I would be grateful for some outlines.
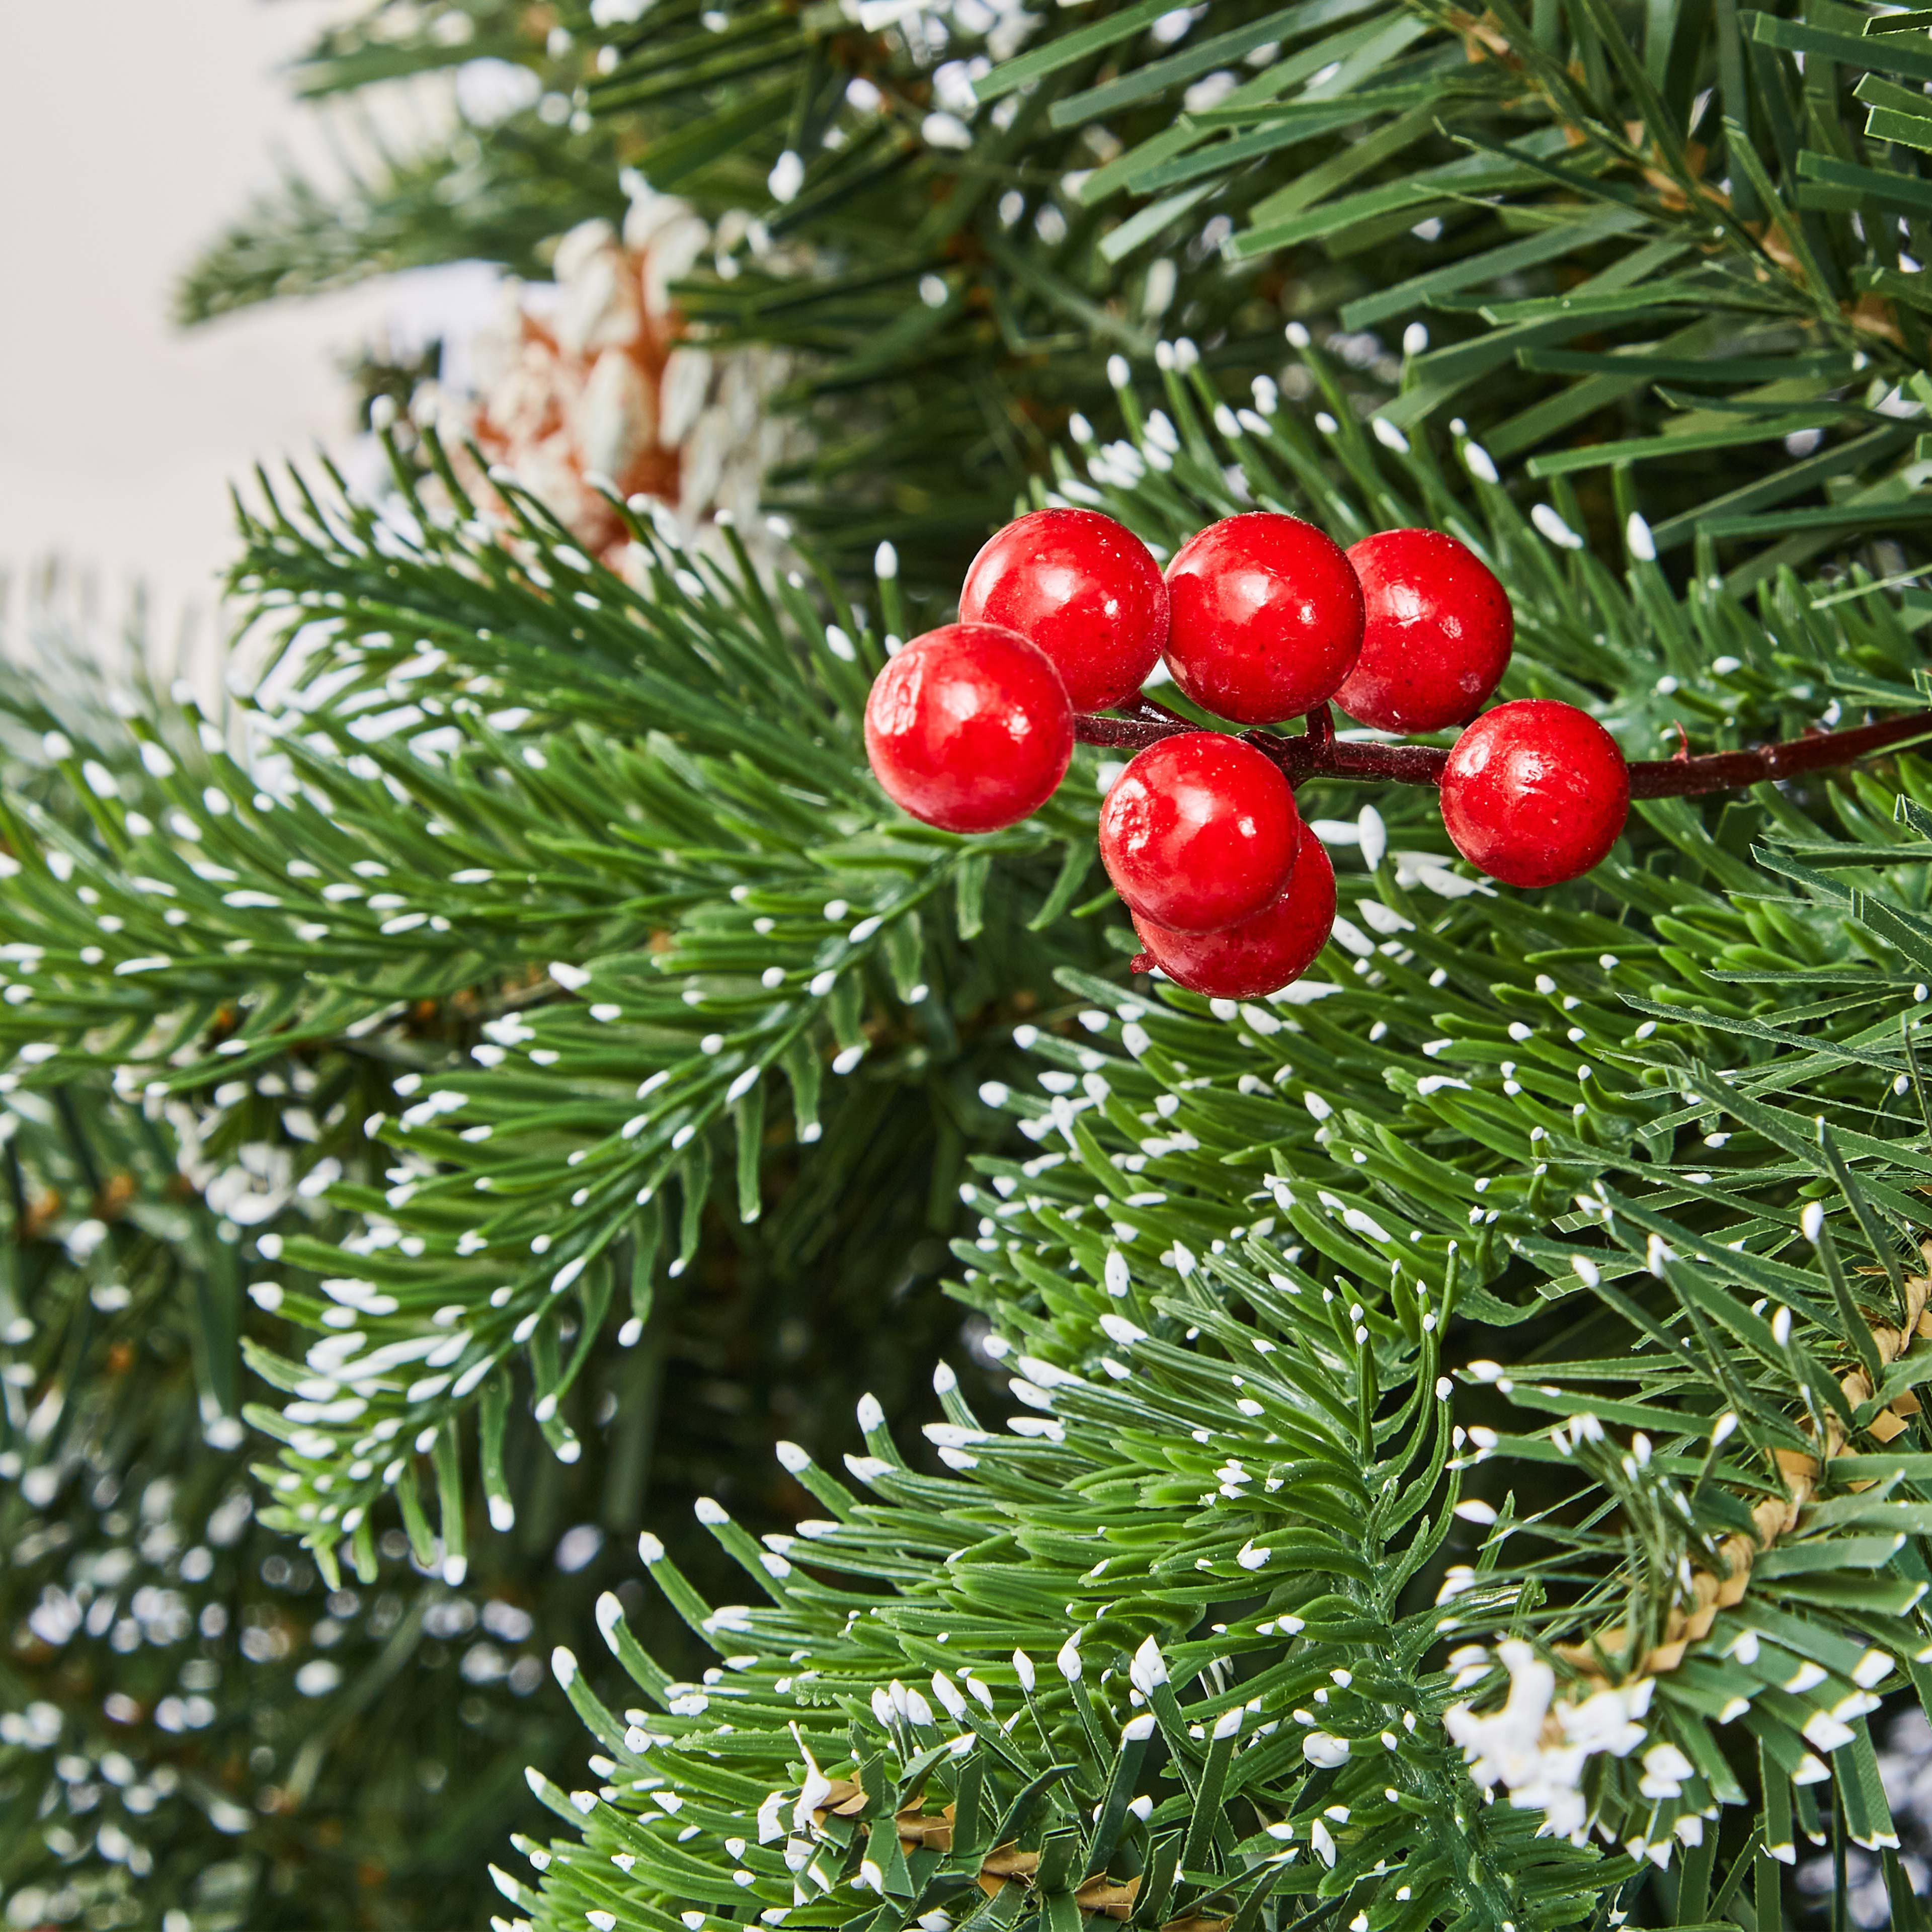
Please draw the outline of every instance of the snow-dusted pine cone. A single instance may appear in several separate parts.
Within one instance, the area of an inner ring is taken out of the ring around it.
[[[562,518],[587,551],[621,568],[626,547],[622,524],[598,487],[653,500],[674,512],[686,537],[696,537],[719,509],[728,510],[743,527],[754,529],[764,476],[799,437],[795,426],[770,414],[766,404],[788,374],[787,358],[756,346],[718,355],[691,338],[669,292],[673,284],[725,240],[684,202],[645,188],[634,197],[621,234],[602,219],[581,224],[557,242],[553,285],[507,284],[503,314],[472,346],[474,395],[436,394],[434,410],[452,454],[472,439],[493,468],[506,470]],[[465,477],[488,500],[486,479]]]

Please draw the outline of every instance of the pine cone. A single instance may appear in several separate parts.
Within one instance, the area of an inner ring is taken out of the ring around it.
[[[599,487],[664,503],[692,536],[722,508],[754,528],[763,476],[794,434],[770,422],[764,405],[787,374],[784,357],[755,347],[722,358],[686,339],[686,326],[669,292],[716,240],[711,227],[683,201],[646,191],[632,205],[622,236],[606,220],[586,221],[557,242],[554,286],[509,285],[504,316],[473,345],[477,392],[472,398],[429,398],[466,484],[484,502],[495,494],[463,452],[472,440],[492,467],[504,467],[559,514],[587,552],[621,569],[628,560],[625,530]]]

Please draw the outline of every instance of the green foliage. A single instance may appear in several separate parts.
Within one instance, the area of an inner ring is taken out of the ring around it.
[[[1568,1925],[1613,1906],[1644,1922],[1706,1923],[1741,1895],[1772,1911],[1796,1828],[1894,1841],[1865,1720],[1884,1690],[1916,1688],[1926,1626],[1918,1423],[1869,1428],[1926,1371],[1921,1346],[1858,1402],[1839,1386],[1904,1308],[1930,1161],[1915,1042],[1926,958],[1924,767],[1728,800],[1645,802],[1612,861],[1574,888],[1502,896],[1463,875],[1424,791],[1381,796],[1355,820],[1317,820],[1344,863],[1337,939],[1312,976],[1268,1002],[1215,1002],[1066,970],[1068,1006],[1017,1040],[1045,1063],[1036,1090],[1000,1094],[1039,1151],[980,1162],[960,1298],[983,1313],[1022,1413],[1000,1431],[940,1372],[940,1476],[908,1464],[872,1408],[849,1485],[788,1451],[824,1516],[758,1544],[714,1505],[700,1512],[767,1602],[713,1610],[647,1537],[652,1574],[722,1660],[701,1684],[671,1678],[607,1604],[599,1622],[640,1703],[614,1717],[567,1657],[558,1672],[599,1743],[590,1789],[536,1787],[572,1834],[526,1846],[542,1877],[499,1883],[538,1925],[691,1926],[766,1923],[1077,1924],[1084,1884],[1135,1881],[1134,1923]],[[1520,640],[1508,692],[1591,700],[1634,748],[1694,716],[1700,745],[1752,742],[1832,706],[1912,705],[1918,652],[1893,604],[1856,572],[1847,598],[1780,574],[1748,603],[1719,582],[1673,587],[1645,544],[1613,575],[1559,523],[1534,525],[1466,442],[1472,497],[1421,442],[1255,410],[1210,427],[1211,388],[1177,370],[1137,443],[1095,454],[1100,496],[1160,542],[1242,502],[1322,514],[1337,532],[1427,518],[1475,543],[1513,587]],[[1622,1744],[1582,1758],[1579,1807],[1540,1836],[1551,1796],[1521,1766],[1485,1805],[1462,1756],[1535,1654],[1558,1660],[1559,1699]],[[1754,1558],[1739,1600],[1663,1661],[1702,1570],[1724,1576],[1754,1504],[1784,1492],[1774,1453],[1811,1451],[1836,1426],[1850,1438],[1790,1532]],[[1895,1858],[1884,1866],[1901,1924],[1918,1911]],[[922,1823],[952,1807],[950,1845]]]
[[[1746,583],[1833,548],[1850,532],[1913,526],[1922,514],[1914,430],[1928,357],[1922,273],[1928,244],[1924,106],[1900,82],[1932,76],[1924,23],[1816,0],[1796,8],[1617,7],[1600,0],[1472,12],[1421,1],[1391,16],[1361,5],[1297,4],[1270,16],[1280,56],[1210,107],[1186,113],[1086,178],[1082,201],[1136,204],[1115,236],[1172,242],[1215,208],[1226,217],[1232,263],[1313,254],[1366,283],[1335,292],[1344,328],[1368,332],[1426,317],[1385,419],[1407,429],[1456,405],[1498,458],[1526,458],[1528,476],[1588,478],[1602,511],[1601,472],[1640,464],[1660,552],[1709,537],[1724,551],[1751,544]],[[1211,62],[1207,40],[1167,62],[1120,69],[1052,109],[1058,124],[1132,112]],[[984,98],[1040,71],[1030,52],[980,84]],[[1805,461],[1786,460],[1787,437],[1810,446]]]
[[[1223,270],[1196,248],[1186,302],[1177,304],[1176,262],[1148,250],[1102,251],[1101,216],[1084,211],[1072,189],[1098,159],[1168,124],[1172,103],[1156,98],[1102,134],[1057,127],[1048,111],[1072,76],[976,112],[968,82],[1037,28],[1066,38],[1078,16],[892,10],[896,22],[855,23],[838,9],[666,4],[624,20],[626,9],[469,4],[382,7],[327,37],[297,74],[305,94],[338,98],[399,74],[459,68],[478,57],[517,64],[538,98],[491,127],[465,123],[447,141],[360,169],[345,199],[293,181],[243,218],[189,274],[179,304],[189,319],[416,263],[476,256],[530,274],[535,244],[583,219],[620,215],[615,172],[686,199],[716,226],[716,248],[679,288],[692,328],[720,345],[763,341],[798,352],[802,373],[777,406],[806,412],[817,431],[814,452],[772,480],[772,496],[844,574],[859,574],[879,539],[897,542],[920,588],[956,574],[1028,474],[1041,472],[1071,412],[1106,408],[1107,354],[1150,355],[1163,320],[1216,338],[1241,380],[1273,360],[1280,279],[1262,269]],[[1135,46],[1150,58],[1166,41],[1143,32]],[[1132,10],[1144,28],[1160,10]]]
[[[448,1640],[466,1631],[530,1634],[543,1570],[512,1546],[466,1595],[410,1576],[395,1550],[368,1597],[323,1590],[314,1568],[256,1522],[238,1413],[245,1304],[238,1216],[265,1233],[313,1162],[347,1150],[328,1125],[328,1082],[285,1066],[240,1107],[145,1106],[83,1076],[29,1093],[10,1086],[1,1112],[8,1238],[0,1260],[0,1880],[10,1923],[200,1927],[421,1923],[423,1906],[474,1888],[481,1851],[500,1833],[522,1759],[554,1760],[565,1742],[535,1656],[505,1645],[462,1665]],[[111,763],[98,770],[131,798],[148,784],[140,760],[78,666],[49,681],[10,673],[2,694],[9,783],[70,829],[86,817],[42,751],[41,730],[86,724]],[[49,662],[76,652],[74,632],[29,623]],[[16,988],[30,983],[35,962],[16,950],[7,962]],[[568,1613],[569,1587],[549,1589],[545,1615]]]
[[[909,14],[876,32],[827,11],[654,7],[633,22],[568,9],[541,44],[500,8],[382,9],[317,53],[311,90],[340,92],[390,73],[507,52],[545,78],[550,106],[363,184],[356,218],[330,224],[313,202],[250,225],[197,275],[201,310],[302,278],[465,251],[526,263],[533,208],[606,213],[607,141],[646,178],[733,224],[731,238],[684,290],[692,320],[720,340],[782,342],[811,363],[795,401],[818,410],[820,448],[773,492],[845,568],[891,533],[922,580],[996,519],[1016,478],[1040,472],[1071,412],[1110,415],[1099,367],[1108,351],[1145,355],[1160,326],[1202,340],[1226,388],[1270,366],[1264,339],[1278,316],[1338,311],[1360,362],[1395,366],[1375,332],[1416,321],[1388,420],[1409,428],[1453,404],[1499,458],[1528,457],[1531,475],[1576,475],[1600,519],[1606,466],[1642,465],[1658,544],[1748,544],[1764,572],[1828,550],[1846,532],[1916,521],[1917,449],[1889,389],[1923,380],[1928,137],[1911,89],[1931,58],[1922,25],[1865,33],[1868,14],[1830,0],[1756,11],[1578,4],[1468,11],[1418,2],[1394,14],[1326,0],[1273,8],[1217,0],[1186,23],[1149,3],[1097,17]],[[501,241],[436,216],[446,197]]]
[[[305,71],[317,94],[490,55],[538,77],[514,118],[385,165],[338,220],[300,188],[237,233],[191,299],[197,310],[472,251],[527,268],[546,225],[610,212],[620,158],[718,224],[686,311],[721,343],[780,342],[810,371],[784,404],[812,410],[813,458],[772,482],[806,544],[774,572],[727,532],[682,555],[647,523],[622,576],[589,562],[539,505],[479,514],[435,448],[380,504],[341,488],[263,485],[236,585],[273,647],[244,738],[150,705],[123,728],[69,727],[58,809],[42,777],[1,808],[9,1097],[23,1119],[82,1094],[232,1110],[234,1149],[292,1064],[328,1070],[340,1164],[268,1237],[236,1249],[274,1322],[248,1318],[270,1526],[302,1537],[323,1574],[382,1576],[379,1528],[399,1520],[421,1573],[480,1576],[528,1530],[532,1491],[580,1484],[643,1543],[663,1603],[602,1600],[596,1619],[632,1688],[604,1695],[566,1651],[556,1672],[598,1744],[584,1790],[530,1786],[569,1828],[496,1880],[544,1928],[1081,1926],[1091,1911],[1174,1932],[1776,1922],[1798,1834],[1865,1848],[1898,1923],[1921,1924],[1870,1740],[1880,1701],[1922,1698],[1931,1465],[1910,1400],[1931,1166],[1917,1032],[1931,958],[1932,786],[1912,758],[1728,800],[1647,801],[1588,881],[1525,898],[1454,860],[1426,793],[1304,805],[1343,858],[1337,940],[1311,978],[1268,1003],[1208,1003],[1130,982],[1090,874],[1094,758],[1036,821],[977,842],[890,814],[866,776],[856,725],[866,684],[962,550],[1025,484],[1034,499],[1097,504],[1163,550],[1252,503],[1309,514],[1346,541],[1389,524],[1454,530],[1509,584],[1520,643],[1505,692],[1590,706],[1634,756],[1748,743],[1923,700],[1924,20],[1819,1],[1742,12],[1543,0],[1476,16],[1424,3],[1054,10],[1020,34],[1010,18],[725,7],[383,8],[331,38]],[[932,1360],[954,1320],[906,1288],[931,1280],[960,1208],[959,1296],[985,1346],[935,1388],[946,1418],[916,1467],[894,1445],[908,1364]],[[663,1495],[695,1495],[714,1545],[668,1549]],[[829,1473],[830,1414],[859,1402],[856,1489]],[[975,1384],[986,1360],[1025,1411],[1003,1433]],[[742,1473],[779,1429],[783,1477]]]
[[[272,736],[243,760],[188,706],[178,726],[136,717],[146,809],[84,751],[62,747],[93,821],[86,837],[26,798],[4,808],[20,862],[0,922],[33,967],[1,1021],[28,1092],[107,1071],[157,1096],[235,1091],[312,1052],[348,1070],[374,1060],[394,1097],[364,1112],[331,1091],[331,1116],[391,1150],[386,1180],[317,1166],[311,1180],[364,1224],[350,1241],[322,1225],[263,1242],[255,1297],[315,1336],[302,1360],[250,1339],[251,1366],[291,1401],[250,1414],[284,1444],[268,1522],[304,1537],[333,1581],[340,1539],[362,1573],[375,1561],[371,1502],[394,1490],[423,1559],[466,1554],[466,1502],[478,1479],[500,1522],[515,1515],[503,1472],[511,1366],[528,1363],[534,1421],[565,1462],[582,1454],[569,1394],[609,1325],[627,1348],[653,1338],[635,1373],[611,1365],[626,1408],[654,1400],[667,1342],[658,1298],[692,1265],[713,1208],[748,1227],[772,1204],[772,1232],[751,1250],[748,1348],[789,1382],[847,1355],[841,1381],[866,1370],[873,1300],[920,1271],[919,1238],[951,1230],[961,1152],[999,1131],[974,1089],[1011,1052],[987,1029],[1036,997],[1068,950],[1030,934],[1077,896],[1091,864],[1091,810],[1076,786],[1039,820],[975,843],[892,823],[865,770],[857,713],[882,644],[869,620],[832,594],[829,622],[795,574],[768,591],[742,557],[687,566],[639,524],[645,590],[588,563],[532,506],[508,533],[410,505],[388,512],[308,500],[252,523],[241,580],[274,618]],[[786,1330],[784,1294],[822,1267],[851,1298],[813,1345]],[[459,1454],[458,1429],[474,1415],[481,1433]]]
[[[304,1345],[274,1308],[279,1280],[263,1258],[294,1239],[358,1241],[368,1231],[321,1196],[330,1178],[380,1186],[382,1153],[362,1132],[371,1113],[401,1108],[395,1088],[441,1063],[459,1022],[410,1002],[392,1023],[308,1035],[290,1026],[274,1054],[214,1056],[216,1078],[169,1084],[131,1057],[79,1053],[44,1082],[0,1076],[7,1234],[0,1257],[0,1891],[15,1922],[198,1928],[476,1924],[484,1914],[484,1856],[530,1800],[520,1779],[526,1764],[562,1774],[572,1726],[539,1660],[545,1631],[584,1622],[598,1587],[622,1573],[599,1540],[633,1536],[649,1502],[717,1491],[763,1522],[788,1520],[780,1485],[737,1474],[778,1421],[815,1441],[826,1432],[814,1406],[862,1377],[898,1402],[895,1366],[860,1337],[851,1304],[816,1284],[809,1264],[830,1240],[878,1250],[882,1272],[917,1267],[925,1214],[920,1136],[897,1131],[898,1088],[882,1082],[836,1122],[834,1162],[866,1191],[848,1214],[802,1189],[777,1220],[801,1232],[796,1253],[712,1250],[661,1306],[642,1343],[582,1374],[568,1411],[583,1458],[568,1468],[548,1456],[526,1413],[508,1419],[502,1453],[520,1475],[513,1523],[472,1493],[464,1565],[438,1548],[416,1562],[398,1526],[375,1538],[368,1576],[344,1590],[262,1520],[239,1414],[243,1401],[274,1394],[243,1370],[243,1345],[280,1357]],[[38,887],[118,945],[112,851],[100,827],[218,868],[236,814],[211,804],[229,736],[139,682],[118,718],[83,676],[85,636],[58,628],[26,639],[60,678],[10,677],[0,696],[8,794],[51,859]],[[8,1012],[27,1013],[59,970],[28,940],[5,955]],[[244,914],[209,895],[196,918],[214,959]],[[185,1024],[181,1066],[234,1033],[223,1006],[205,1033]],[[924,1308],[900,1323],[922,1354],[938,1343]],[[814,1330],[792,1312],[801,1298],[826,1310]],[[854,1270],[848,1295],[883,1296]],[[290,1414],[320,1400],[306,1378]],[[677,1632],[638,1606],[675,1651]],[[276,982],[298,1001],[301,974]]]
[[[177,320],[190,325],[269,299],[308,296],[398,270],[472,260],[497,262],[518,275],[540,276],[548,242],[585,219],[622,214],[618,155],[609,136],[572,122],[568,96],[578,65],[565,44],[551,56],[541,9],[505,0],[448,0],[427,10],[403,0],[376,0],[358,16],[327,27],[290,73],[296,98],[328,110],[340,178],[325,188],[285,164],[278,190],[260,196],[185,272],[174,294]],[[361,103],[364,88],[446,82],[473,62],[485,83],[466,97],[459,87],[454,127],[404,148]]]

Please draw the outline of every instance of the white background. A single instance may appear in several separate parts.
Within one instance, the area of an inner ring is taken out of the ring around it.
[[[183,334],[169,322],[172,284],[195,254],[275,176],[278,152],[333,175],[319,116],[292,106],[278,68],[348,6],[333,0],[0,0],[0,567],[17,606],[22,569],[52,554],[94,574],[103,611],[122,604],[134,579],[148,585],[164,632],[190,602],[209,611],[215,574],[232,552],[228,483],[246,479],[251,464],[344,442],[353,429],[341,362],[388,324],[419,326],[424,298],[419,278],[258,309]],[[419,126],[434,101],[392,99],[382,104],[386,125]]]

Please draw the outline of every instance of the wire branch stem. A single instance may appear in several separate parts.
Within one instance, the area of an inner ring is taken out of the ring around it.
[[[1633,797],[1694,796],[1841,766],[1932,735],[1932,710],[1831,730],[1810,730],[1794,740],[1742,749],[1631,762],[1628,766]],[[1343,742],[1336,736],[1329,706],[1325,704],[1307,716],[1302,734],[1292,736],[1256,729],[1240,735],[1275,761],[1295,786],[1315,778],[1374,783],[1439,785],[1448,751],[1429,746]],[[1075,720],[1076,736],[1082,743],[1139,750],[1167,737],[1203,728],[1141,697],[1120,709],[1129,716],[1080,715]]]

